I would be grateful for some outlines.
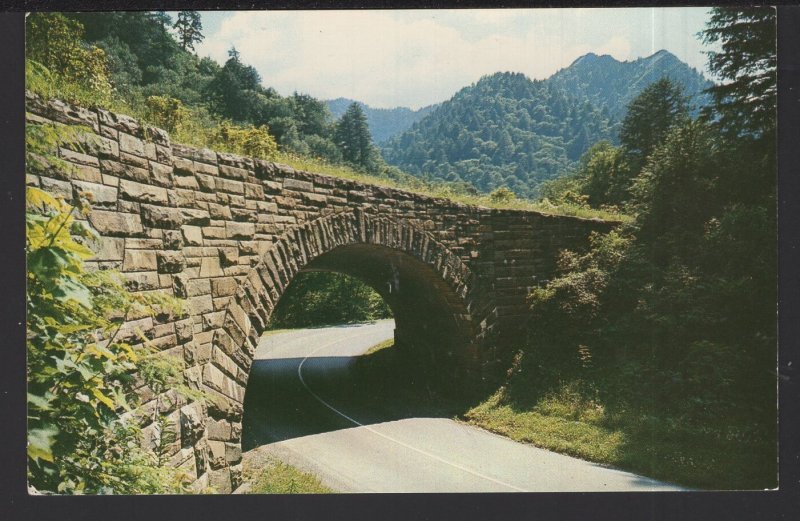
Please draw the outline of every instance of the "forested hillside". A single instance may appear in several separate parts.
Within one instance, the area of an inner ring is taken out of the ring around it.
[[[776,487],[776,312],[777,308],[775,111],[776,105],[775,10],[771,8],[714,8],[702,37],[705,43],[720,44],[720,50],[709,53],[709,68],[719,83],[712,88],[708,110],[695,114],[676,83],[664,78],[649,85],[632,100],[621,122],[619,147],[606,141],[596,144],[582,157],[574,174],[549,183],[544,190],[549,199],[579,199],[593,206],[616,205],[635,218],[607,235],[593,237],[589,252],[563,251],[559,260],[560,275],[530,292],[530,335],[520,346],[502,385],[490,399],[467,414],[470,421],[517,439],[690,486],[733,489]]]
[[[390,109],[374,108],[361,102],[344,98],[338,98],[333,100],[327,100],[326,104],[335,119],[340,118],[352,103],[358,103],[365,115],[372,137],[377,144],[383,143],[392,137],[406,130],[433,111],[437,105],[431,105],[415,110],[404,107],[398,107]]]
[[[701,75],[666,51],[660,51],[652,56],[631,62],[620,62],[609,56],[585,55],[547,80],[535,81],[519,73],[497,73],[480,79],[477,83],[463,89],[450,100],[441,104],[437,110],[402,134],[391,139],[383,148],[383,155],[389,163],[421,178],[467,182],[484,193],[505,185],[522,197],[538,196],[538,186],[544,181],[555,178],[569,171],[584,152],[599,140],[617,141],[620,122],[629,102],[651,83],[665,76],[683,87],[684,92],[696,106],[707,104],[709,99],[700,92],[710,85]]]

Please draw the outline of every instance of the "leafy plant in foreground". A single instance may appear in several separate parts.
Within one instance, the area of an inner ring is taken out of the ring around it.
[[[119,334],[126,320],[151,315],[165,319],[182,313],[180,302],[161,292],[128,293],[120,275],[112,271],[89,270],[84,262],[95,255],[89,247],[97,237],[83,220],[88,214],[90,193],[70,203],[31,186],[26,195],[27,320],[28,432],[28,483],[36,490],[71,494],[90,493],[142,493],[179,492],[185,489],[185,477],[175,470],[162,465],[165,461],[141,446],[141,429],[127,413],[137,407],[133,371],[157,364],[177,364],[148,349],[144,336],[137,344],[131,343],[130,336]],[[79,131],[43,125],[29,127],[27,133],[27,168],[29,173],[45,171],[68,175],[64,163],[50,153],[55,144],[74,139]],[[182,372],[173,370],[162,374],[162,387],[174,387],[180,384]]]

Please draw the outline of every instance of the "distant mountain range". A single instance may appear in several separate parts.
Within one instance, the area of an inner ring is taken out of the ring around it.
[[[545,80],[533,80],[520,73],[503,72],[484,77],[439,105],[414,112],[407,109],[383,110],[380,139],[373,134],[377,144],[390,137],[381,147],[385,160],[416,176],[433,180],[465,181],[484,193],[505,185],[521,196],[535,196],[539,183],[566,173],[589,147],[601,139],[617,142],[618,129],[629,102],[651,83],[665,76],[682,85],[692,104],[698,109],[711,101],[702,91],[711,85],[701,74],[667,51],[662,50],[646,58],[623,62],[606,55],[587,54]],[[345,108],[348,100],[334,100]],[[397,134],[391,134],[405,125],[411,125]],[[394,117],[394,124],[386,125]]]
[[[365,113],[373,140],[377,144],[382,144],[390,138],[406,130],[433,111],[436,105],[429,106],[416,110],[404,107],[400,107],[389,109],[373,108],[361,102],[357,102]],[[335,119],[339,119],[349,105],[357,101],[344,98],[339,98],[325,101]]]

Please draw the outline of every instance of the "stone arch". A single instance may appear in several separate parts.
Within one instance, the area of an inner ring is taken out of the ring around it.
[[[241,452],[241,424],[245,391],[251,366],[260,337],[266,328],[270,316],[286,288],[300,271],[315,268],[313,264],[332,252],[348,248],[371,247],[374,251],[383,250],[399,252],[429,267],[435,278],[433,291],[440,293],[440,302],[448,306],[459,331],[466,344],[462,358],[473,359],[477,351],[474,341],[480,329],[472,319],[476,277],[461,259],[430,234],[406,220],[356,210],[328,215],[291,227],[276,240],[241,282],[226,309],[223,324],[213,335],[211,359],[202,369],[202,384],[212,391],[215,398],[208,408],[207,429],[212,430],[224,423],[230,431],[225,442],[211,441],[211,467],[223,471],[238,464]],[[354,256],[362,252],[346,250]],[[235,488],[237,479],[230,480]],[[329,264],[322,269],[332,270]]]

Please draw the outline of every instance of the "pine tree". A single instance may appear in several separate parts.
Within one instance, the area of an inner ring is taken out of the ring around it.
[[[359,105],[355,102],[350,105],[336,125],[335,135],[336,143],[340,147],[344,160],[353,164],[367,168],[371,167],[374,160],[374,154],[371,137],[365,114]]]
[[[179,11],[177,20],[173,26],[178,31],[178,39],[183,49],[194,51],[194,44],[201,42],[204,38],[202,31],[202,23],[199,11]]]
[[[703,33],[704,44],[720,44],[722,50],[708,52],[708,63],[710,71],[723,81],[709,89],[714,98],[721,128],[735,135],[748,134],[761,135],[774,133],[777,88],[776,75],[776,22],[775,9],[771,7],[737,8],[720,8],[713,9],[711,17]]]
[[[638,159],[642,160],[651,154],[654,148],[661,143],[669,130],[686,121],[688,114],[688,103],[681,86],[674,83],[665,77],[649,85],[630,103],[619,134],[621,144]]]

